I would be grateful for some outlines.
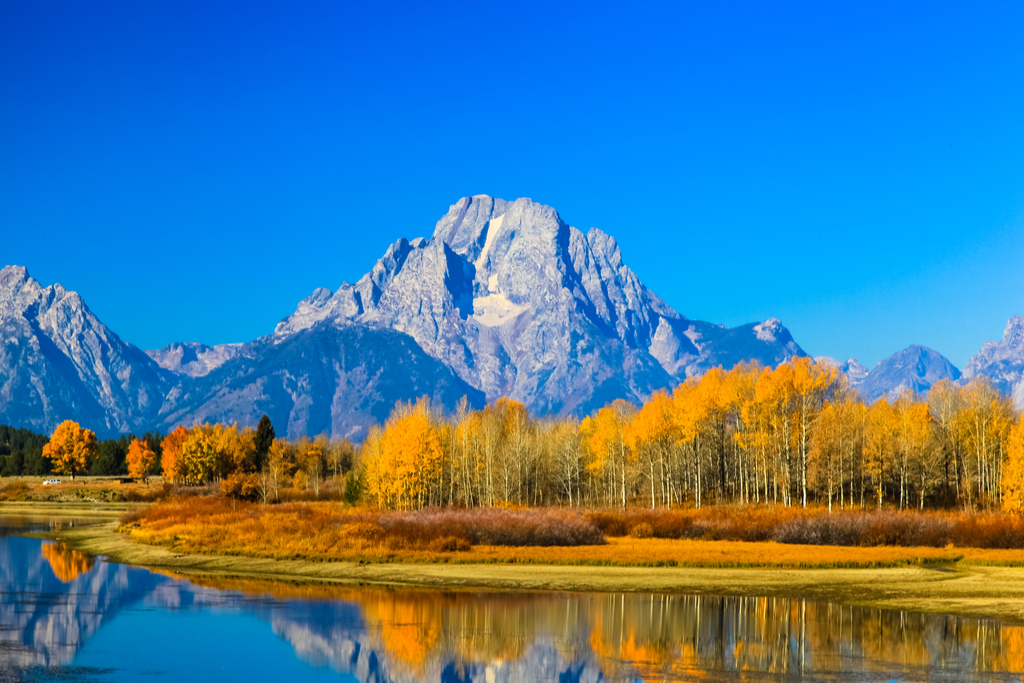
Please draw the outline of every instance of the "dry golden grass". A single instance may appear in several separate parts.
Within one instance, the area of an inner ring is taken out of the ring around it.
[[[549,547],[477,545],[449,542],[450,536],[413,538],[392,533],[402,525],[385,527],[377,522],[389,523],[371,510],[351,510],[332,503],[309,503],[268,506],[235,503],[214,497],[192,497],[143,508],[125,517],[122,530],[133,541],[165,547],[182,554],[214,554],[260,558],[317,561],[508,564],[513,563],[610,566],[753,567],[826,568],[886,567],[913,564],[946,564],[961,561],[983,564],[1024,565],[1024,550],[989,550],[953,548],[886,546],[871,547],[810,545],[744,541],[611,537],[605,544]]]
[[[965,556],[965,551],[922,547],[875,547],[869,548],[778,544],[773,542],[755,542],[624,538],[610,538],[607,545],[575,548],[511,548],[480,546],[460,557],[459,561],[484,562],[615,565],[629,566],[732,567],[882,567],[909,564],[928,564],[956,562]],[[1016,553],[1017,558],[1024,561],[1024,551],[1006,551]]]
[[[87,502],[98,503],[121,502],[146,502],[156,500],[167,495],[161,477],[152,477],[147,485],[140,481],[122,484],[119,477],[103,476],[80,476],[75,479],[58,475],[50,475],[45,477],[21,476],[0,480],[0,501],[15,502]],[[60,479],[62,483],[46,485],[42,482],[53,479]]]

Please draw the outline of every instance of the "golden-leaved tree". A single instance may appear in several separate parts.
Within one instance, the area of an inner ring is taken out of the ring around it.
[[[189,432],[184,426],[178,426],[164,438],[161,444],[161,466],[165,480],[169,480],[177,483],[183,480],[183,474],[180,470],[182,449],[189,436]]]
[[[808,491],[807,480],[809,466],[808,457],[811,444],[812,424],[825,403],[825,399],[836,383],[838,375],[835,366],[815,362],[808,357],[794,358],[791,364],[793,370],[792,383],[799,450],[800,457],[799,464],[801,495],[801,505],[806,508]]]
[[[656,507],[659,482],[661,497],[666,504],[670,506],[668,476],[671,469],[669,463],[672,448],[676,439],[676,428],[672,413],[672,400],[666,391],[656,391],[635,415],[626,430],[626,445],[635,453],[639,453],[641,468],[649,482],[651,505],[652,509]]]
[[[609,503],[615,498],[619,498],[622,507],[626,507],[627,487],[631,482],[636,462],[633,451],[628,445],[625,432],[636,411],[635,406],[619,398],[611,404],[598,410],[594,417],[585,419],[581,427],[594,458],[589,466],[595,474],[603,470],[608,483]]]
[[[1024,423],[1019,421],[1012,426],[1009,432],[1006,444],[1007,458],[1002,470],[1002,509],[1019,513],[1024,511]]]
[[[893,467],[894,456],[899,434],[899,419],[892,405],[884,395],[869,407],[865,426],[865,468],[875,488],[878,509],[882,508],[885,492],[886,477]]]
[[[49,441],[43,448],[43,456],[50,460],[52,468],[61,475],[70,475],[73,480],[77,472],[84,471],[97,454],[97,440],[95,435],[90,429],[84,429],[77,423],[71,420],[66,420],[56,427]]]
[[[437,428],[432,422],[428,403],[423,401],[414,405],[398,405],[383,429],[372,428],[363,448],[363,454],[366,470],[368,492],[381,509],[415,509],[431,503],[440,503],[436,498],[440,491],[435,480],[443,470],[443,451]]]
[[[154,451],[150,449],[148,443],[135,438],[131,443],[126,457],[130,476],[137,478],[141,478],[146,482],[156,463],[156,455]]]
[[[178,469],[184,483],[191,485],[199,485],[212,480],[219,458],[217,438],[212,429],[205,429],[197,424],[190,432],[182,447]]]

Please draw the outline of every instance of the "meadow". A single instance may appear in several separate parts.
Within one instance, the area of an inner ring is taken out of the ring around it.
[[[580,512],[558,508],[500,509],[427,509],[411,512],[386,512],[368,508],[352,508],[333,503],[300,502],[266,506],[211,496],[175,497],[123,515],[120,529],[131,541],[168,548],[179,554],[210,554],[321,562],[325,561],[433,563],[520,563],[556,565],[718,567],[870,567],[967,562],[1024,565],[1024,519],[1002,513],[872,512],[749,506],[724,506],[676,511],[631,509]]]

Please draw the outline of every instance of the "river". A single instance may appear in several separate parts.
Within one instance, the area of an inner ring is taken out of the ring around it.
[[[507,683],[624,681],[1020,681],[1024,665],[1024,627],[983,619],[860,608],[813,601],[755,597],[572,593],[507,593],[309,586],[242,580],[191,580],[94,558],[55,543],[17,536],[27,530],[49,528],[47,521],[0,520],[0,681],[274,681],[337,680],[381,683],[418,681]]]

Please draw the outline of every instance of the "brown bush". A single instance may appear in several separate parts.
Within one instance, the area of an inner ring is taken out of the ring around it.
[[[464,552],[472,549],[472,544],[464,539],[450,536],[437,538],[430,542],[428,549],[433,552]]]
[[[577,514],[558,509],[544,509],[512,510],[493,508],[455,509],[428,508],[415,512],[382,514],[379,522],[387,531],[389,536],[400,536],[412,543],[428,543],[436,538],[449,537],[461,538],[473,545],[525,546],[572,546],[604,544],[604,536],[592,522]]]
[[[654,535],[652,525],[646,522],[642,522],[637,524],[630,529],[630,536],[637,538],[652,538]]]
[[[608,536],[636,535],[633,530],[643,524],[650,525],[653,537],[669,539],[718,540],[755,542],[771,540],[781,543],[846,546],[915,546],[944,547],[948,545],[993,549],[1024,549],[1024,517],[1005,513],[971,513],[951,512],[834,510],[831,514],[827,509],[745,506],[713,506],[704,509],[666,510],[634,509],[590,512],[585,516]]]
[[[222,495],[236,500],[255,501],[259,498],[259,477],[255,474],[248,474],[236,473],[224,480],[222,480],[220,486]]]
[[[0,488],[0,500],[14,501],[22,499],[28,495],[30,488],[26,482],[19,480],[10,483]]]
[[[373,542],[377,542],[383,539],[387,532],[378,524],[370,522],[357,522],[355,523],[342,524],[340,527],[341,534],[345,536]]]

